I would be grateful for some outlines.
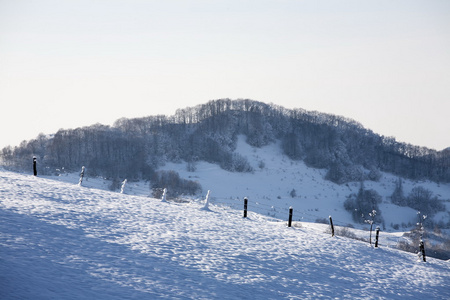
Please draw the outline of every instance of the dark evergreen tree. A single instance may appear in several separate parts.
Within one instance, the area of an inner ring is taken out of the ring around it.
[[[398,178],[396,182],[394,191],[391,196],[391,202],[394,204],[401,206],[406,206],[406,198],[404,195],[402,179],[400,178]]]

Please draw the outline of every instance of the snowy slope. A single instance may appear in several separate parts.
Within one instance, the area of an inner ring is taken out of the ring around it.
[[[201,201],[186,203],[163,202],[152,198],[115,193],[32,176],[0,171],[0,299],[262,299],[315,299],[319,298],[348,299],[450,299],[450,262],[429,258],[426,263],[419,261],[416,255],[384,247],[375,250],[364,243],[339,237],[332,238],[320,225],[311,226],[306,223],[298,227],[287,228],[284,222],[277,222],[270,218],[250,211],[248,219],[243,219],[241,210],[210,204],[210,211],[204,209]]]
[[[245,136],[239,136],[236,152],[247,158],[254,169],[254,173],[236,173],[225,171],[216,165],[203,162],[198,162],[196,172],[188,172],[185,163],[168,163],[161,169],[177,171],[182,178],[198,181],[202,185],[205,195],[207,190],[212,190],[213,201],[219,203],[236,204],[241,207],[243,197],[248,197],[254,211],[279,218],[286,219],[290,205],[294,210],[294,219],[313,222],[317,219],[327,218],[332,215],[337,224],[344,226],[351,224],[357,227],[362,227],[352,221],[351,214],[345,211],[343,204],[349,194],[358,192],[360,182],[339,185],[323,179],[327,171],[308,167],[301,161],[293,161],[283,154],[279,142],[260,148],[252,147],[245,142]],[[374,189],[382,196],[383,200],[380,209],[385,221],[385,230],[393,230],[392,225],[398,224],[403,231],[412,229],[411,224],[417,224],[417,211],[410,208],[393,205],[389,199],[395,188],[395,183],[399,177],[382,172],[382,177],[379,182],[365,181],[365,189]],[[450,201],[450,184],[438,184],[434,182],[404,180],[403,184],[405,196],[415,187],[421,186],[431,191],[441,199]],[[434,220],[438,223],[441,219],[445,223],[450,222],[450,202],[444,202],[447,207],[447,212],[437,214]],[[297,196],[291,197],[290,193],[294,188]]]
[[[279,142],[259,148],[252,147],[245,142],[245,136],[239,136],[236,152],[245,157],[254,169],[254,173],[243,173],[229,172],[222,169],[217,165],[204,162],[196,163],[196,172],[187,172],[187,163],[168,163],[159,169],[164,170],[174,170],[183,178],[199,182],[203,189],[203,198],[208,190],[212,191],[211,202],[236,208],[242,208],[243,197],[248,197],[251,210],[261,214],[281,219],[287,219],[289,206],[294,208],[294,220],[313,222],[319,219],[327,219],[331,215],[337,225],[346,226],[350,224],[357,228],[366,229],[370,226],[358,224],[353,221],[349,212],[345,211],[343,204],[349,194],[358,192],[360,185],[359,181],[341,185],[336,184],[324,179],[326,171],[308,167],[301,161],[293,161],[283,154]],[[402,232],[411,230],[417,222],[417,211],[407,207],[401,207],[391,204],[390,197],[395,188],[398,177],[384,172],[379,182],[364,181],[365,189],[375,189],[382,197],[384,202],[379,205],[385,224],[377,224],[384,230],[392,232]],[[450,220],[450,184],[440,184],[428,181],[413,181],[405,179],[403,183],[404,192],[406,196],[414,187],[421,186],[429,190],[444,202],[447,208],[446,212],[440,212],[433,218],[435,222],[442,221],[447,224]],[[148,182],[133,182],[129,181],[126,185],[124,193],[132,195],[147,196],[151,194]],[[89,168],[82,186],[108,190],[111,183],[101,178],[95,178],[89,177]],[[65,173],[60,176],[48,176],[48,178],[64,182],[76,183],[79,179],[79,174],[69,174]],[[292,197],[290,193],[295,188],[296,196]]]

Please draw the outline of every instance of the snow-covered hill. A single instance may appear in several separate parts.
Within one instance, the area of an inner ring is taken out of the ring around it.
[[[261,148],[252,147],[245,142],[245,136],[240,136],[237,145],[236,153],[246,157],[253,169],[254,173],[235,173],[226,171],[213,164],[199,162],[196,166],[196,172],[188,172],[185,163],[168,163],[163,169],[177,171],[182,178],[198,181],[202,185],[205,195],[207,190],[212,190],[212,199],[217,203],[225,203],[241,207],[243,197],[248,197],[253,206],[253,210],[282,219],[287,219],[288,207],[294,207],[294,220],[309,221],[313,222],[319,219],[327,218],[330,214],[340,225],[351,225],[361,227],[351,219],[351,214],[345,211],[343,204],[349,194],[358,192],[360,181],[341,185],[323,179],[327,171],[308,167],[301,161],[293,161],[283,154],[279,143],[274,143]],[[402,230],[410,230],[417,223],[417,211],[407,207],[400,207],[392,204],[390,198],[395,188],[398,177],[384,172],[378,182],[364,181],[365,189],[374,189],[383,197],[383,203],[379,206],[385,222],[385,230],[393,230],[393,226]],[[444,200],[450,200],[450,184],[440,184],[429,181],[418,181],[403,180],[403,186],[406,196],[415,186],[421,186],[429,190],[446,204],[447,212],[438,213],[434,218],[435,222],[442,221],[447,224],[450,220],[450,203]],[[290,195],[295,189],[295,196]]]
[[[242,218],[242,211],[211,203],[206,211],[202,200],[183,203],[165,202],[153,198],[116,193],[88,187],[91,181],[80,187],[77,181],[70,183],[4,171],[0,171],[0,299],[290,299],[316,299],[320,298],[347,299],[450,299],[450,262],[429,258],[425,264],[416,255],[385,247],[373,248],[366,243],[340,237],[331,237],[326,231],[327,225],[298,222],[295,227],[287,228],[285,223],[250,210],[248,219]],[[236,197],[244,196],[227,179],[215,184],[217,198],[224,197],[224,191],[232,191]],[[257,181],[251,183],[249,175],[242,175],[241,181],[248,182],[247,196],[257,198]],[[273,188],[273,195],[280,195],[281,199],[269,199],[274,201],[287,199],[288,190]],[[304,205],[310,189],[305,188],[295,200]],[[202,166],[198,166],[198,178],[203,180],[204,187],[208,189],[207,179],[202,177]],[[303,177],[303,184],[314,186],[315,180],[310,177]],[[260,174],[273,172],[270,160]],[[262,176],[259,187],[269,190],[268,184]],[[318,197],[317,201],[333,201],[330,197]]]
[[[331,215],[336,224],[343,226],[349,225],[362,229],[366,229],[370,226],[356,223],[352,220],[351,214],[344,209],[344,202],[350,194],[357,193],[361,182],[352,182],[340,185],[324,179],[327,170],[311,168],[305,165],[303,161],[295,161],[283,154],[279,142],[268,145],[260,148],[252,147],[245,142],[246,136],[240,135],[235,152],[246,158],[254,170],[254,173],[244,173],[230,172],[222,169],[217,165],[201,161],[196,163],[194,172],[188,170],[188,164],[184,162],[176,163],[168,163],[159,170],[172,170],[178,172],[181,178],[196,181],[201,184],[203,191],[202,198],[211,189],[211,201],[216,204],[221,204],[235,208],[242,208],[244,196],[248,198],[250,209],[261,214],[281,219],[287,219],[289,206],[294,208],[294,220],[311,222],[326,219]],[[379,206],[385,224],[377,224],[384,230],[402,232],[411,230],[417,222],[417,211],[408,207],[400,207],[391,203],[390,197],[394,190],[398,177],[388,173],[383,173],[379,182],[365,181],[364,185],[366,189],[374,189],[382,198],[382,202]],[[436,196],[446,205],[446,211],[437,213],[432,219],[436,223],[441,221],[445,224],[450,223],[450,184],[402,179],[405,196],[415,187],[421,186],[432,192]],[[132,195],[147,196],[151,194],[148,182],[134,182],[128,181],[125,187],[124,193]],[[98,178],[89,177],[89,169],[83,185],[88,187],[108,190],[111,182]],[[78,182],[78,174],[64,174],[57,177],[47,177],[58,181],[74,183]]]

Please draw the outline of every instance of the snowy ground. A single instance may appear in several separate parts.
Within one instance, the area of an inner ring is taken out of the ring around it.
[[[331,237],[320,224],[296,223],[297,227],[287,228],[285,223],[251,211],[247,219],[242,218],[242,211],[218,205],[209,205],[210,210],[203,210],[204,203],[197,201],[186,203],[163,202],[152,198],[115,193],[64,182],[15,173],[0,171],[0,299],[289,299],[450,299],[450,262],[429,258],[426,263],[419,261],[416,255],[384,247],[374,249],[361,242],[340,237]]]
[[[254,173],[234,173],[223,170],[216,165],[203,162],[198,162],[196,172],[188,172],[185,163],[168,163],[161,169],[177,171],[182,178],[198,181],[202,185],[205,195],[207,190],[212,190],[212,198],[215,203],[223,203],[241,208],[243,197],[248,197],[254,211],[267,215],[283,219],[287,218],[289,206],[294,208],[294,220],[313,222],[319,219],[326,219],[331,215],[337,224],[344,226],[351,224],[356,227],[363,228],[369,226],[360,226],[354,223],[349,212],[345,211],[343,204],[347,196],[353,193],[357,193],[360,187],[360,182],[339,185],[323,179],[327,170],[311,168],[305,165],[303,161],[293,161],[283,154],[279,143],[274,143],[261,148],[252,147],[245,142],[245,136],[239,136],[236,152],[244,156],[254,168]],[[385,221],[383,230],[395,231],[392,226],[398,224],[401,231],[408,231],[417,223],[417,211],[407,207],[401,207],[391,204],[390,198],[395,188],[398,177],[387,173],[382,173],[382,177],[379,182],[364,181],[365,189],[375,189],[382,197],[384,202],[379,205],[381,213]],[[450,184],[440,184],[428,181],[419,181],[403,180],[403,186],[406,197],[415,186],[421,186],[429,190],[446,204],[448,211],[437,214],[433,221],[447,223],[450,219],[450,198]],[[296,197],[289,195],[294,188],[296,192]],[[263,168],[260,168],[262,162]]]

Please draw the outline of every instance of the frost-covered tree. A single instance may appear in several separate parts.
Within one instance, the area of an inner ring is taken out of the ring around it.
[[[325,174],[325,179],[329,180],[338,184],[340,184],[351,181],[357,181],[364,180],[365,176],[363,170],[359,165],[355,165],[351,164],[345,165],[341,161],[333,163],[330,167],[326,175]]]
[[[326,175],[325,174],[325,179],[329,180],[335,183],[340,184],[345,183],[347,179],[346,172],[346,167],[340,162],[334,162],[330,167]]]
[[[370,230],[369,243],[372,244],[372,233],[373,225],[375,221],[375,218],[377,214],[377,212],[375,209],[368,213],[368,216],[364,222],[370,224]]]
[[[383,220],[378,204],[381,203],[382,199],[380,195],[373,189],[366,190],[362,181],[360,188],[357,194],[353,194],[349,195],[344,203],[344,208],[351,213],[354,221],[360,223],[364,223],[367,218],[367,215],[375,210],[377,213],[373,217],[373,222],[381,223]]]
[[[430,216],[440,211],[445,211],[445,205],[435,196],[433,194],[430,190],[426,189],[421,186],[413,188],[406,199],[406,205],[419,211],[422,213]]]
[[[36,156],[40,162],[38,170],[40,174],[63,168],[68,171],[77,171],[80,165],[86,165],[92,175],[101,175],[108,178],[125,177],[129,179],[151,178],[154,169],[168,161],[205,161],[217,164],[228,170],[240,170],[242,165],[235,166],[240,160],[233,159],[238,135],[245,135],[247,142],[253,146],[260,147],[276,141],[281,142],[283,152],[292,159],[303,159],[308,166],[328,169],[327,179],[339,183],[358,180],[377,180],[379,170],[414,179],[429,179],[444,182],[450,182],[450,150],[438,151],[398,142],[392,137],[379,136],[355,121],[344,117],[298,109],[290,109],[247,99],[232,100],[228,99],[219,99],[193,107],[178,110],[174,116],[153,116],[130,119],[123,118],[116,121],[112,127],[99,124],[81,128],[61,130],[50,136],[39,135],[36,139],[23,142],[16,148],[7,147],[0,151],[0,164],[10,169],[25,170],[29,168],[29,157]],[[368,174],[362,170],[371,170]]]

